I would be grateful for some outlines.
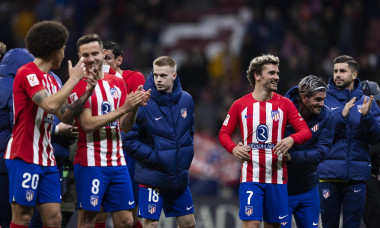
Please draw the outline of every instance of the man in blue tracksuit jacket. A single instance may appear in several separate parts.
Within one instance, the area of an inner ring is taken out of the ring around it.
[[[289,90],[285,96],[293,102],[308,125],[312,133],[312,139],[303,144],[293,146],[289,151],[290,159],[287,163],[288,173],[288,189],[289,215],[293,214],[298,227],[317,227],[318,225],[320,204],[318,190],[318,183],[319,181],[317,169],[319,163],[324,159],[325,155],[331,148],[333,140],[335,125],[334,118],[330,109],[324,105],[324,101],[327,87],[325,82],[320,78],[311,74],[300,81],[299,85]],[[295,131],[290,125],[286,127],[285,135],[292,135]],[[287,222],[282,224],[282,227],[292,228],[290,215]]]
[[[4,155],[7,144],[11,136],[13,125],[13,98],[12,94],[13,90],[13,84],[14,78],[19,67],[34,60],[34,57],[30,55],[26,49],[16,48],[8,51],[4,56],[1,62],[0,67],[0,138],[0,227],[6,228],[10,226],[11,218],[11,208],[9,202],[9,181],[6,167],[5,166]]]
[[[359,227],[362,214],[365,206],[366,184],[371,175],[371,165],[368,143],[377,143],[380,139],[380,110],[372,96],[370,97],[364,96],[360,87],[360,80],[357,78],[359,67],[358,63],[350,56],[343,55],[338,57],[334,61],[334,76],[329,81],[327,95],[325,103],[332,111],[336,122],[334,140],[332,149],[328,152],[324,161],[320,163],[318,168],[320,180],[319,189],[321,204],[321,214],[323,227],[339,227],[339,223],[341,207],[343,211],[343,227]]]
[[[139,216],[143,218],[143,227],[157,226],[160,215],[163,207],[166,217],[176,217],[180,228],[188,228],[195,227],[194,211],[192,197],[188,186],[189,182],[188,172],[194,155],[193,137],[194,133],[193,125],[194,121],[194,106],[192,98],[188,93],[182,90],[176,71],[176,61],[169,56],[163,56],[156,59],[153,63],[153,71],[149,76],[144,86],[145,90],[152,89],[151,97],[146,106],[139,108],[133,129],[128,133],[126,139],[123,143],[125,151],[136,161],[134,180],[140,184],[139,195]]]

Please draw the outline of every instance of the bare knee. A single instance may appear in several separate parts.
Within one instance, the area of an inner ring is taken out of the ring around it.
[[[125,218],[115,221],[114,222],[114,227],[117,228],[129,228],[133,227],[133,219],[131,218]]]
[[[181,228],[195,228],[196,223],[194,219],[193,221],[188,221],[184,223],[183,222],[181,226],[179,227]]]
[[[62,216],[60,212],[61,211],[59,211],[55,213],[50,216],[43,221],[44,225],[50,227],[61,227]]]

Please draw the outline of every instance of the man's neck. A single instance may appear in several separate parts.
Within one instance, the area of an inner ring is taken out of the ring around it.
[[[36,65],[42,72],[47,73],[51,70],[52,66],[52,63],[50,61],[46,61],[41,58],[37,58],[33,61]]]
[[[118,66],[116,70],[121,76],[123,74],[123,70],[119,67]]]
[[[270,100],[273,96],[273,92],[271,91],[264,90],[261,88],[256,88],[256,86],[252,94],[253,98],[258,101],[266,101]]]

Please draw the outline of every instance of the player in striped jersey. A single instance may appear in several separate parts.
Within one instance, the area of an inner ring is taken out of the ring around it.
[[[123,51],[120,46],[116,43],[111,41],[107,41],[103,43],[104,52],[103,67],[103,71],[115,75],[120,75],[123,79],[125,83],[127,92],[128,94],[137,90],[139,85],[144,85],[145,81],[143,74],[137,71],[125,70],[121,70],[120,66],[123,60]],[[135,200],[135,207],[132,211],[134,224],[132,228],[142,228],[142,225],[138,218],[137,214],[139,193],[139,185],[134,179],[134,173],[136,160],[132,159],[124,150],[124,155],[128,166],[128,170],[131,178],[134,198]],[[108,214],[103,213],[98,215],[97,223],[104,224],[105,228],[105,222]],[[126,140],[126,133],[122,132],[122,137],[123,145]]]
[[[292,102],[276,93],[279,79],[279,58],[272,55],[264,55],[254,58],[251,62],[246,76],[254,88],[253,92],[239,99],[233,103],[222,126],[219,136],[219,140],[226,150],[231,153],[238,161],[242,162],[241,171],[241,181],[239,193],[240,203],[239,217],[243,222],[243,227],[259,227],[262,219],[264,220],[266,227],[280,227],[280,223],[288,216],[287,181],[286,156],[289,149],[295,144],[304,143],[312,137],[310,130]],[[237,126],[239,126],[242,139],[237,145],[232,141],[231,137]],[[285,128],[289,123],[297,132],[284,139]]]
[[[112,217],[115,227],[132,227],[133,222],[132,215],[129,210],[135,208],[131,183],[123,153],[120,133],[121,129],[127,133],[133,125],[138,107],[146,104],[150,96],[150,90],[146,92],[141,91],[141,85],[135,93],[127,95],[123,78],[102,72],[103,49],[101,40],[97,34],[89,34],[80,38],[77,43],[79,56],[84,58],[85,67],[87,71],[94,70],[97,74],[99,80],[94,92],[84,107],[83,111],[76,120],[79,130],[78,148],[74,164],[74,173],[76,180],[78,204],[79,209],[78,227],[93,227],[98,213],[102,205],[105,212],[111,212]],[[85,83],[79,83],[75,88],[70,96],[70,102],[74,101],[82,94],[86,87]]]
[[[60,189],[59,172],[57,168],[51,144],[51,136],[53,121],[53,113],[64,122],[71,123],[74,115],[78,113],[94,88],[97,82],[93,74],[87,75],[88,86],[83,96],[70,106],[66,105],[66,100],[74,87],[84,76],[81,59],[73,69],[69,60],[69,71],[70,77],[63,87],[58,91],[58,83],[48,72],[52,69],[58,69],[64,57],[65,44],[68,38],[68,31],[61,23],[50,21],[38,22],[31,27],[25,39],[27,49],[37,58],[33,61],[24,65],[18,70],[13,84],[14,124],[11,139],[9,140],[5,156],[9,177],[9,191],[12,210],[12,220],[11,227],[27,227],[30,221],[35,204],[41,213],[44,226],[51,227],[60,227],[61,223],[60,202]]]

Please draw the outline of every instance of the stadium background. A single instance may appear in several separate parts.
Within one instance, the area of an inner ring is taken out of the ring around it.
[[[98,33],[103,40],[111,40],[120,44],[124,51],[122,69],[138,70],[147,77],[152,69],[152,61],[158,56],[169,55],[175,58],[178,64],[178,72],[183,88],[193,96],[195,103],[195,155],[190,172],[191,176],[191,188],[195,202],[197,227],[240,227],[237,215],[238,205],[239,164],[217,143],[217,135],[228,109],[234,100],[252,90],[245,77],[245,73],[252,58],[263,53],[270,53],[280,57],[280,74],[279,93],[283,94],[303,77],[310,74],[321,76],[326,80],[332,75],[332,62],[337,55],[346,54],[353,56],[360,64],[359,79],[364,80],[373,80],[379,82],[380,62],[380,0],[308,0],[302,1],[212,0],[29,0],[2,0],[0,4],[0,41],[7,43],[7,49],[24,46],[23,40],[28,30],[35,22],[45,20],[56,20],[62,22],[70,31],[69,41],[66,46],[65,59],[60,69],[55,72],[65,81],[68,75],[67,68],[67,59],[78,61],[76,40],[85,33]],[[160,227],[175,227],[172,220],[165,220]]]

